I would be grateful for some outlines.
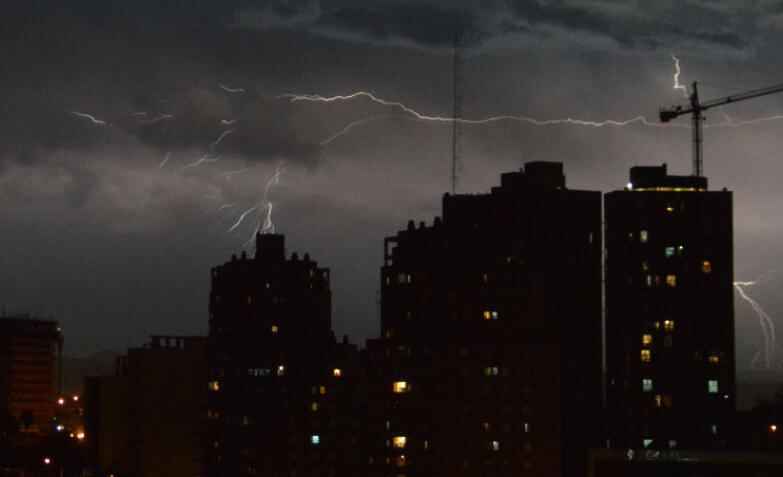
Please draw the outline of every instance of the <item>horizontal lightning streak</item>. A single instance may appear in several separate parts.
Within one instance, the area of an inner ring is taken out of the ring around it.
[[[106,121],[98,119],[92,115],[91,114],[74,111],[69,111],[69,113],[78,117],[88,119],[94,124],[104,126],[108,124]]]

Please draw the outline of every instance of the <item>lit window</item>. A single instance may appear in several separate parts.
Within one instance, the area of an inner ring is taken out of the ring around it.
[[[664,331],[670,332],[673,331],[675,324],[676,323],[672,320],[664,320]]]
[[[318,406],[319,407],[317,402],[312,402],[311,405],[311,412],[312,410],[314,412],[318,410]]]
[[[493,451],[499,451],[500,447],[500,442],[498,441],[492,441],[491,443],[491,447]]]
[[[410,392],[410,388],[411,388],[406,381],[397,381],[393,383],[393,392],[396,393],[406,393]]]
[[[217,391],[220,389],[220,385],[218,381],[212,381],[208,382],[208,389],[211,391]]]
[[[669,287],[676,287],[676,275],[667,275],[666,278],[666,285]]]
[[[327,390],[326,386],[320,386],[319,389],[319,394],[324,395],[326,394]]]
[[[312,435],[311,437],[311,441],[312,445],[319,445],[320,443],[320,436],[318,435]]]
[[[242,416],[242,424],[245,428],[246,427],[250,426],[251,422],[251,420],[249,416]]]
[[[646,287],[651,288],[653,285],[653,279],[652,275],[646,275],[645,279],[645,283]]]
[[[60,405],[64,405],[64,400],[63,398],[59,398],[58,400],[58,404]]]
[[[655,321],[654,324],[655,329],[658,330],[660,329],[660,323],[659,321]]]
[[[279,329],[280,328],[276,325],[272,325],[271,328],[270,327],[272,333],[274,334],[278,333]]]
[[[716,364],[719,363],[720,359],[719,356],[715,355],[710,355],[708,358],[708,362],[712,364]]]
[[[523,430],[525,433],[529,433],[530,431],[530,426],[528,422],[524,422],[523,425]]]
[[[405,448],[407,441],[407,440],[406,436],[394,436],[392,441],[394,449],[395,448]]]
[[[713,424],[712,426],[711,424],[711,433],[713,434],[717,434],[717,425]]]
[[[709,260],[705,260],[702,262],[702,266],[701,269],[703,273],[707,274],[711,273],[711,263]]]
[[[663,399],[661,395],[660,394],[656,394],[655,397],[655,403],[656,407],[662,407],[663,401]]]
[[[411,275],[406,273],[399,273],[398,276],[398,283],[402,284],[406,284],[411,283],[412,279],[411,280]]]
[[[646,448],[650,446],[652,444],[653,440],[651,439],[643,439],[643,447]]]
[[[499,316],[498,312],[493,310],[486,310],[483,312],[483,316],[485,320],[496,320],[500,317]]]
[[[642,344],[646,346],[646,345],[650,345],[652,341],[652,335],[650,334],[643,334],[642,339]]]
[[[675,247],[673,246],[668,246],[666,247],[665,248],[665,256],[666,258],[670,258],[674,256],[675,254]]]
[[[648,231],[646,230],[640,230],[639,235],[639,239],[641,243],[647,243],[648,241]]]
[[[653,386],[653,382],[652,379],[646,378],[642,380],[642,387],[644,392],[648,392],[652,391]]]
[[[642,349],[640,354],[642,363],[643,362],[650,362],[651,360],[651,351],[647,349]]]
[[[499,368],[497,367],[484,367],[483,372],[484,376],[495,376],[499,375]]]
[[[271,284],[268,282],[265,283],[265,288],[268,289],[272,288],[271,287]]]
[[[395,463],[397,467],[404,467],[406,464],[406,458],[404,455],[400,455],[395,458]]]
[[[649,261],[645,260],[643,261],[642,262],[641,267],[642,271],[646,272],[650,270],[650,266]]]
[[[487,432],[488,432],[491,430],[491,426],[489,422],[483,422],[482,426],[484,431]]]
[[[711,393],[718,393],[719,391],[718,381],[716,380],[708,380],[708,392]]]
[[[666,207],[666,211],[670,213],[672,213],[674,211],[674,207],[670,205]]]
[[[683,245],[679,245],[678,247],[677,245],[677,255],[678,257],[682,257],[684,254],[684,247]]]
[[[279,365],[277,369],[277,376],[284,376],[285,372],[285,368],[283,365]]]
[[[669,448],[675,448],[677,445],[677,441],[675,440],[669,440]]]
[[[488,274],[483,274],[482,276],[482,280],[484,284],[488,283]]]
[[[246,301],[248,305],[252,304],[252,296],[247,296]]]
[[[333,376],[336,377],[341,377],[342,374],[341,369],[337,368],[333,369]]]

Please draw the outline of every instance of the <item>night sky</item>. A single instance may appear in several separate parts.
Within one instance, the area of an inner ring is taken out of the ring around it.
[[[480,193],[499,183],[499,174],[533,160],[564,161],[569,188],[609,191],[624,187],[630,166],[668,163],[670,174],[691,173],[691,143],[687,116],[664,128],[657,123],[658,108],[688,101],[674,86],[675,56],[680,59],[682,84],[699,81],[702,98],[709,99],[783,82],[783,2],[775,1],[432,1],[289,1],[96,0],[63,2],[3,2],[0,13],[0,305],[9,313],[28,311],[63,323],[66,355],[83,356],[101,350],[141,345],[149,334],[206,334],[210,268],[230,259],[265,221],[271,202],[274,231],[286,234],[288,252],[306,252],[332,271],[334,328],[360,343],[378,332],[377,300],[384,239],[404,227],[409,219],[430,221],[439,214],[442,194],[450,189],[451,123],[415,117],[452,115],[452,45],[455,29],[463,28],[463,117],[476,120],[502,115],[541,120],[632,121],[626,125],[558,122],[542,125],[514,118],[462,126],[459,192]],[[712,188],[734,190],[736,280],[764,279],[745,290],[783,327],[783,301],[775,295],[783,282],[783,156],[783,93],[707,111],[704,169]],[[738,369],[747,369],[762,340],[756,314],[737,298]],[[293,101],[288,93],[329,97],[360,92],[406,106],[383,105],[366,96],[334,101]]]

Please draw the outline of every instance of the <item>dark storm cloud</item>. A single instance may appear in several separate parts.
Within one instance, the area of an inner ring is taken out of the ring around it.
[[[233,94],[220,88],[219,83],[248,77],[239,61],[226,63],[221,53],[229,33],[224,21],[242,2],[115,2],[84,1],[54,6],[49,12],[42,2],[0,11],[7,23],[0,31],[0,62],[11,66],[0,79],[0,166],[11,161],[31,163],[56,151],[83,151],[128,147],[128,139],[169,152],[194,148],[213,153],[238,156],[251,162],[283,158],[312,167],[320,161],[320,147],[301,138],[292,119],[293,108],[288,102],[267,97],[248,87],[246,94]],[[217,146],[211,146],[225,131],[232,130]],[[276,8],[280,18],[292,14]],[[250,46],[257,38],[244,38]]]
[[[656,48],[664,45],[688,40],[740,49],[745,45],[738,35],[727,28],[733,26],[736,17],[731,11],[720,12],[699,6],[685,4],[673,6],[665,18],[649,15],[652,10],[660,10],[649,2],[642,2],[634,8],[632,12],[618,12],[616,3],[606,2],[603,6],[599,3],[594,3],[589,6],[565,2],[541,2],[533,0],[513,1],[514,12],[518,18],[532,25],[541,24],[554,26],[569,30],[585,31],[600,36],[608,37],[621,46],[629,48],[640,47]]]
[[[261,98],[251,90],[230,92],[215,87],[216,91],[192,89],[173,99],[165,99],[172,105],[152,113],[143,110],[144,116],[137,115],[126,127],[127,132],[135,136],[144,144],[167,150],[197,148],[215,155],[225,154],[238,155],[250,161],[273,160],[283,158],[302,163],[309,167],[315,166],[321,158],[320,146],[301,139],[290,119],[291,106],[287,101]]]
[[[636,2],[590,1],[493,0],[480,2],[446,1],[415,2],[382,0],[373,2],[300,0],[264,2],[262,6],[245,6],[236,10],[227,23],[233,27],[265,30],[286,29],[304,29],[313,34],[381,43],[406,44],[435,49],[450,48],[458,25],[470,33],[464,40],[466,44],[479,45],[491,40],[512,45],[516,40],[508,35],[521,33],[554,42],[558,32],[589,34],[596,39],[608,39],[621,48],[648,49],[679,47],[693,49],[717,48],[735,51],[747,48],[758,37],[761,26],[770,27],[769,17],[780,9],[780,4],[773,2],[703,2],[696,0],[668,3],[646,0]],[[592,42],[588,40],[579,46],[588,48]]]

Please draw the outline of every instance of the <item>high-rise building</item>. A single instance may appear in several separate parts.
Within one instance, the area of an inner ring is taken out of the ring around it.
[[[501,185],[485,195],[444,195],[443,216],[430,225],[409,223],[407,229],[386,240],[381,280],[381,338],[368,342],[369,449],[372,475],[417,477],[454,476],[586,476],[588,447],[600,445],[601,371],[601,193],[567,189],[561,163],[530,162],[520,171],[501,175]]]
[[[63,341],[59,324],[55,321],[36,320],[26,315],[12,317],[0,316],[0,435],[8,431],[10,425],[20,431],[36,433],[45,430],[53,430],[55,426],[53,419],[60,390],[60,364]]]
[[[664,449],[675,448],[713,448],[725,445],[729,420],[735,408],[735,368],[733,296],[732,193],[727,191],[708,191],[705,177],[667,175],[666,164],[660,167],[632,167],[630,173],[630,182],[625,190],[610,192],[605,198],[606,238],[606,332],[607,394],[610,413],[609,443],[612,447]]]
[[[116,375],[89,377],[85,380],[85,394],[82,400],[85,406],[85,425],[84,435],[88,448],[88,468],[96,475],[125,475],[141,477],[154,477],[159,476],[184,477],[203,475],[202,462],[202,429],[205,419],[204,387],[206,372],[207,339],[199,336],[152,336],[149,344],[142,347],[129,349],[126,356],[118,357]]]
[[[210,351],[207,418],[209,430],[206,445],[208,452],[208,475],[215,476],[257,475],[271,477],[314,475],[331,476],[366,475],[356,470],[365,463],[358,415],[361,398],[357,384],[356,348],[345,341],[336,344],[331,327],[331,298],[329,270],[321,267],[306,254],[300,259],[296,253],[286,258],[283,235],[258,234],[255,257],[242,256],[213,269],[210,302]]]

